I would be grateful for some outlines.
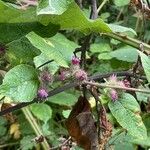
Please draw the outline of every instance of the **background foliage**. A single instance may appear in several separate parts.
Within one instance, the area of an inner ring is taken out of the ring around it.
[[[150,25],[149,18],[145,17],[141,10],[133,4],[131,5],[130,0],[97,0],[98,14],[98,18],[94,20],[89,19],[91,10],[91,1],[84,1],[81,9],[74,0],[43,0],[38,2],[29,0],[0,0],[0,86],[1,111],[22,102],[31,102],[37,99],[37,93],[42,84],[40,76],[43,71],[48,71],[53,77],[52,82],[46,85],[47,90],[50,91],[56,88],[77,80],[73,78],[63,81],[57,80],[62,68],[66,70],[71,66],[71,60],[75,50],[84,45],[84,41],[89,35],[91,36],[89,41],[85,44],[89,44],[86,55],[86,67],[85,69],[89,76],[108,73],[113,74],[113,72],[133,70],[135,65],[140,62],[134,73],[135,77],[129,79],[131,87],[149,90],[150,74],[150,59],[148,55],[150,50],[150,30],[149,32]],[[67,140],[69,136],[65,123],[71,111],[74,104],[78,101],[78,97],[82,94],[81,90],[74,88],[69,89],[57,94],[53,94],[41,103],[35,103],[31,105],[0,117],[0,149],[20,149],[24,150],[37,149],[47,149],[47,146],[56,149],[82,149],[74,141],[70,140],[65,146],[63,142]],[[135,92],[130,92],[124,91],[117,101],[113,102],[108,95],[107,90],[100,90],[101,94],[99,98],[106,109],[106,115],[112,126],[112,133],[105,144],[105,149],[112,149],[117,150],[122,149],[126,150],[143,149],[147,150],[150,146],[150,105],[149,98],[150,94]],[[92,115],[95,115],[95,122],[97,119],[95,101],[92,95],[88,93],[87,98],[91,105]],[[45,138],[45,142],[40,142],[35,139],[41,135]],[[119,77],[119,81],[127,78],[125,77]],[[99,81],[104,83],[107,79],[102,79]],[[82,52],[77,53],[79,58]],[[53,60],[50,64],[46,61]],[[120,34],[123,35],[120,40]],[[116,36],[112,34],[116,32]],[[47,63],[43,66],[40,65]],[[133,40],[137,39],[141,41]]]

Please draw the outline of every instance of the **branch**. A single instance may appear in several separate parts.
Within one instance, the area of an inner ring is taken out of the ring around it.
[[[90,19],[94,19],[93,20],[97,18],[98,17],[97,8],[97,1],[95,0],[91,0],[91,10]]]
[[[70,137],[61,144],[55,147],[50,148],[50,150],[55,150],[56,148],[56,150],[67,144],[71,139],[71,137]]]
[[[118,76],[127,76],[136,77],[133,74],[133,73],[126,71],[122,72],[124,71],[120,72],[114,72],[103,74],[99,74],[92,76],[91,76],[87,79],[91,80],[95,80],[96,81],[101,79],[106,78],[114,74]],[[39,100],[35,98],[33,101],[29,102],[23,102],[11,107],[6,109],[2,111],[0,111],[0,116],[4,115],[8,113],[10,113],[17,110],[32,104],[38,102],[39,102]],[[75,80],[75,82],[69,83],[61,87],[59,87],[50,91],[48,94],[48,97],[50,97],[62,92],[69,89],[79,86],[79,82],[78,84]],[[146,79],[145,77],[140,77],[139,75],[139,78],[147,80]]]
[[[39,102],[39,100],[35,98],[33,101],[29,102],[23,102],[11,107],[9,107],[9,108],[2,111],[0,111],[0,116],[4,115],[8,113],[12,112],[27,106],[37,102]],[[48,97],[50,97],[57,94],[69,89],[77,86],[79,84],[76,82],[72,82],[74,83],[70,83],[63,86],[50,91],[48,94],[49,94]]]
[[[114,72],[102,74],[100,73],[98,74],[97,72],[97,74],[90,77],[88,78],[91,80],[97,81],[104,78],[107,78],[114,74],[114,75],[119,76],[135,77],[135,76],[132,72],[128,71],[123,71],[119,72]],[[147,80],[145,76],[142,76],[137,74],[136,77],[138,77],[140,79]]]
[[[132,38],[122,34],[112,33],[103,33],[100,35],[104,35],[112,38],[122,42],[126,44],[136,48],[139,49],[140,49],[141,45],[142,44],[144,51],[147,51],[145,52],[150,53],[150,45],[147,44],[143,42]]]
[[[37,136],[39,136],[43,135],[43,134],[35,119],[30,111],[28,107],[24,108],[22,110],[26,118],[32,127],[35,132]],[[46,139],[44,137],[44,141],[42,142],[41,143],[43,147],[44,150],[46,150],[50,149],[50,147]]]
[[[37,67],[38,69],[44,66],[45,65],[46,65],[54,61],[55,60],[50,60]]]
[[[98,6],[97,13],[101,12],[100,11],[106,3],[108,0],[103,0],[103,1],[99,7]]]
[[[84,84],[86,85],[90,85],[95,86],[101,88],[111,88],[123,90],[130,91],[139,92],[143,93],[150,94],[150,90],[140,89],[132,88],[117,86],[105,84],[95,83],[87,81],[85,81]]]

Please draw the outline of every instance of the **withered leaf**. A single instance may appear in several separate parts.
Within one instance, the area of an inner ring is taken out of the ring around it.
[[[91,108],[89,103],[87,99],[84,97],[80,96],[77,103],[74,106],[66,122],[67,129],[71,137],[76,141],[78,145],[82,147],[86,150],[98,150],[98,137],[97,130],[96,128],[94,119],[91,112]]]

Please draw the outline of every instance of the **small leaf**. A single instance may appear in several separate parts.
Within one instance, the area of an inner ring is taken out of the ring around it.
[[[34,149],[32,148],[36,146],[37,145],[33,142],[31,141],[36,137],[33,135],[28,135],[26,136],[25,136],[21,139],[20,144],[22,150],[27,150]]]
[[[62,92],[62,93],[57,94],[47,99],[51,102],[59,105],[70,106],[71,106],[75,104],[77,100],[76,101],[76,96],[72,94],[66,92]]]
[[[35,116],[39,119],[43,121],[45,124],[50,118],[51,120],[52,115],[52,111],[51,107],[46,104],[40,103],[42,104],[34,104],[30,106],[32,107],[30,107],[32,112],[34,115]]]
[[[124,6],[129,4],[130,0],[114,0],[115,5],[118,6]]]
[[[38,56],[34,57],[34,63],[36,67],[37,68],[43,64],[49,61],[49,58],[42,53]],[[58,70],[59,69],[59,65],[57,65],[57,63],[53,61],[54,62],[51,62],[47,64],[40,68],[41,70],[45,67],[49,68],[47,69],[52,73],[50,74],[55,74]]]
[[[128,133],[137,138],[139,138],[143,139],[147,137],[147,133],[145,125],[143,124],[141,116],[139,115],[139,111],[137,114],[137,112],[139,109],[139,107],[134,97],[129,94],[124,94],[122,98],[123,99],[120,99],[115,102],[110,101],[108,105],[113,115],[116,119],[120,125],[128,131]],[[130,101],[132,102],[129,102]]]
[[[126,27],[119,25],[113,24],[109,24],[109,26],[113,32],[117,32],[118,34],[118,32],[122,33],[129,32],[127,33],[132,33],[133,35],[137,35],[137,33],[131,28]],[[118,1],[119,1],[120,0],[118,0]]]
[[[90,45],[90,51],[93,53],[98,53],[111,51],[111,48],[109,44],[107,43],[103,43],[105,42],[101,43],[95,43]]]
[[[130,62],[132,63],[137,61],[138,56],[137,49],[134,48],[129,46],[125,46],[125,47],[120,48],[114,51],[107,53],[103,53],[98,56],[99,59],[110,59],[115,58],[122,61]]]
[[[3,83],[0,87],[0,93],[13,99],[14,101],[19,102],[28,102],[34,99],[37,93],[37,91],[39,83],[37,74],[35,69],[32,67],[28,65],[18,65],[7,72],[4,78]]]
[[[54,41],[53,39],[48,40],[50,39],[45,39],[39,36],[33,32],[30,33],[26,36],[28,39],[32,44],[34,46],[38,49],[41,50],[42,53],[47,56],[50,60],[54,59],[54,61],[56,61],[59,65],[64,67],[68,67],[66,60],[63,54],[62,53],[62,47],[64,50],[64,46],[62,44],[57,42],[58,41]]]
[[[150,81],[150,57],[139,51],[138,51],[141,58],[143,69],[144,67],[144,71],[148,80],[149,83]]]

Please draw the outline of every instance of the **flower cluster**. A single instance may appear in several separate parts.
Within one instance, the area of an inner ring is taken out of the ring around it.
[[[82,81],[87,80],[88,77],[86,72],[82,69],[80,67],[80,59],[78,57],[74,56],[73,56],[71,61],[71,65],[70,68],[60,68],[59,80],[63,81],[71,77],[72,77],[78,80],[78,81]],[[53,78],[52,74],[48,71],[49,70],[45,68],[40,74],[39,78],[41,82],[41,85],[38,91],[38,95],[37,93],[38,98],[43,99],[48,97],[48,93],[46,89],[47,89],[48,85],[53,82]]]
[[[46,89],[42,88],[38,90],[38,97],[44,99],[42,98],[47,98],[48,96],[48,91],[47,93]]]
[[[126,87],[130,87],[130,82],[129,81],[125,79],[126,80],[121,80],[121,81],[117,79],[116,75],[113,74],[113,75],[108,78],[107,83],[109,85],[113,86],[117,86],[125,88]],[[117,90],[112,88],[110,89],[109,90],[109,96],[112,100],[113,101],[119,100],[118,99],[119,96],[120,90]]]
[[[74,77],[76,79],[80,81],[86,80],[87,78],[87,74],[84,70],[80,68],[80,59],[78,57],[74,56],[73,55],[71,62],[71,66],[69,70],[65,70],[65,69],[60,71],[60,80],[63,81],[70,77]]]
[[[41,99],[44,99],[48,97],[48,92],[47,91],[49,83],[50,85],[53,81],[53,77],[51,73],[49,72],[48,68],[44,68],[40,73],[39,78],[41,85],[40,83],[40,87],[37,94],[37,97]]]

